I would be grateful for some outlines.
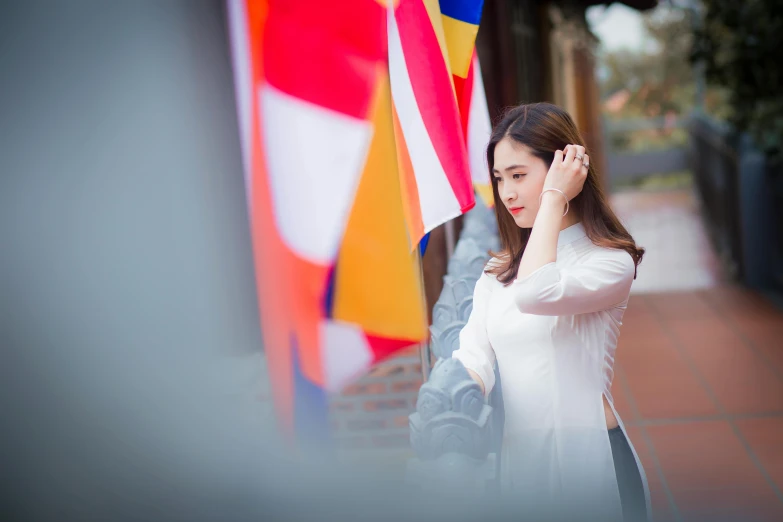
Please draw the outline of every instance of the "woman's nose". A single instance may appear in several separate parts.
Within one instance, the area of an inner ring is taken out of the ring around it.
[[[510,202],[510,201],[514,201],[516,198],[516,192],[512,188],[508,188],[504,187],[504,191],[501,195],[502,199],[503,199]]]

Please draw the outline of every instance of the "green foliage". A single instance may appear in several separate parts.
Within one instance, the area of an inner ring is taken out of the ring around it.
[[[654,117],[669,113],[687,114],[693,106],[694,79],[692,67],[688,60],[692,37],[691,21],[684,10],[659,8],[644,14],[642,20],[647,38],[646,46],[640,52],[623,49],[604,54],[602,61],[608,75],[601,85],[604,97],[618,91],[626,89],[632,94],[619,117]]]
[[[601,86],[604,101],[604,117],[607,122],[667,117],[675,119],[691,114],[696,98],[696,86],[694,68],[689,59],[693,35],[692,18],[688,10],[669,5],[661,5],[642,14],[644,40],[641,49],[620,49],[601,54],[601,63],[603,71]],[[682,128],[665,127],[611,132],[611,122],[607,128],[609,132],[609,146],[616,152],[631,152],[661,150],[684,145],[687,141],[687,131]],[[713,95],[716,102],[721,100]]]
[[[702,0],[705,10],[703,24],[695,33],[691,57],[695,62],[704,61],[707,82],[722,87],[727,92],[730,108],[729,121],[740,131],[746,131],[753,137],[757,145],[772,160],[777,162],[783,160],[783,70],[783,2],[779,0]]]

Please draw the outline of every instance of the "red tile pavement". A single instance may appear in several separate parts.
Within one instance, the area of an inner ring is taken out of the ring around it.
[[[767,353],[760,349],[752,337],[744,335],[726,309],[711,306],[706,292],[633,296],[621,335],[613,393],[619,410],[629,428],[631,440],[637,445],[650,482],[656,520],[783,520],[783,379]],[[670,314],[649,311],[668,301],[672,303],[672,309],[691,307],[692,314]],[[766,315],[766,320],[774,323],[783,322],[783,312]],[[783,350],[783,342],[776,347],[765,345],[776,355]]]
[[[738,420],[736,423],[741,433],[756,456],[762,461],[770,476],[779,489],[783,489],[783,417],[768,417],[766,418],[752,418]]]
[[[626,193],[613,196],[613,204],[639,244],[648,248],[632,292],[619,343],[613,395],[646,470],[651,490],[655,521],[783,520],[783,312],[757,293],[722,281],[715,257],[707,244],[693,195],[686,191],[662,193]]]

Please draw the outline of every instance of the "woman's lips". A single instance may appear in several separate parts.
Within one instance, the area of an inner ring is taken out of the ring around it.
[[[522,211],[524,207],[510,207],[509,210],[514,216]]]

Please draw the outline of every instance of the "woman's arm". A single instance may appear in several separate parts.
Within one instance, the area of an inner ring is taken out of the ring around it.
[[[589,163],[589,157],[585,153],[584,147],[568,144],[564,158],[563,151],[556,151],[554,160],[547,174],[541,199],[541,203],[528,242],[521,260],[517,276],[520,279],[526,277],[541,267],[556,260],[558,237],[562,226],[566,204],[566,200],[561,193],[554,191],[546,191],[546,189],[555,189],[563,192],[569,201],[580,193],[586,179],[588,170],[584,165]],[[577,154],[583,155],[583,159],[576,159]]]
[[[459,349],[453,352],[452,357],[461,361],[470,375],[479,385],[483,393],[486,397],[493,388],[495,381],[494,367],[495,361],[495,355],[488,338],[486,326],[486,317],[489,298],[491,291],[489,276],[483,272],[474,289],[472,310],[466,324],[460,332],[459,339]]]
[[[477,382],[480,388],[483,395],[489,395],[485,392],[485,388],[482,377],[479,374],[472,370],[468,368],[466,368],[466,369],[468,373],[475,382]]]
[[[558,236],[562,227],[566,201],[561,193],[554,191],[542,193],[541,203],[514,284],[515,289],[514,296],[518,309],[524,313],[540,315],[574,315],[608,309],[621,303],[627,299],[633,279],[635,264],[628,253],[620,250],[606,250],[596,254],[575,267],[561,269],[556,266]],[[565,156],[558,150],[545,180],[544,189],[551,188],[562,191],[570,201],[582,190],[588,171],[584,164],[590,162],[586,154],[583,161],[577,158],[577,154],[584,154],[584,147],[568,145]]]
[[[629,253],[623,250],[602,249],[593,253],[586,259],[572,267],[559,268],[554,262],[545,264],[524,278],[519,278],[513,283],[515,303],[520,311],[527,314],[561,316],[588,313],[610,309],[625,302],[629,296],[635,270],[635,264]]]
[[[526,247],[520,262],[517,278],[522,278],[526,277],[542,266],[555,261],[559,234],[561,229],[566,202],[562,195],[556,192],[551,191],[543,193],[539,210]]]

